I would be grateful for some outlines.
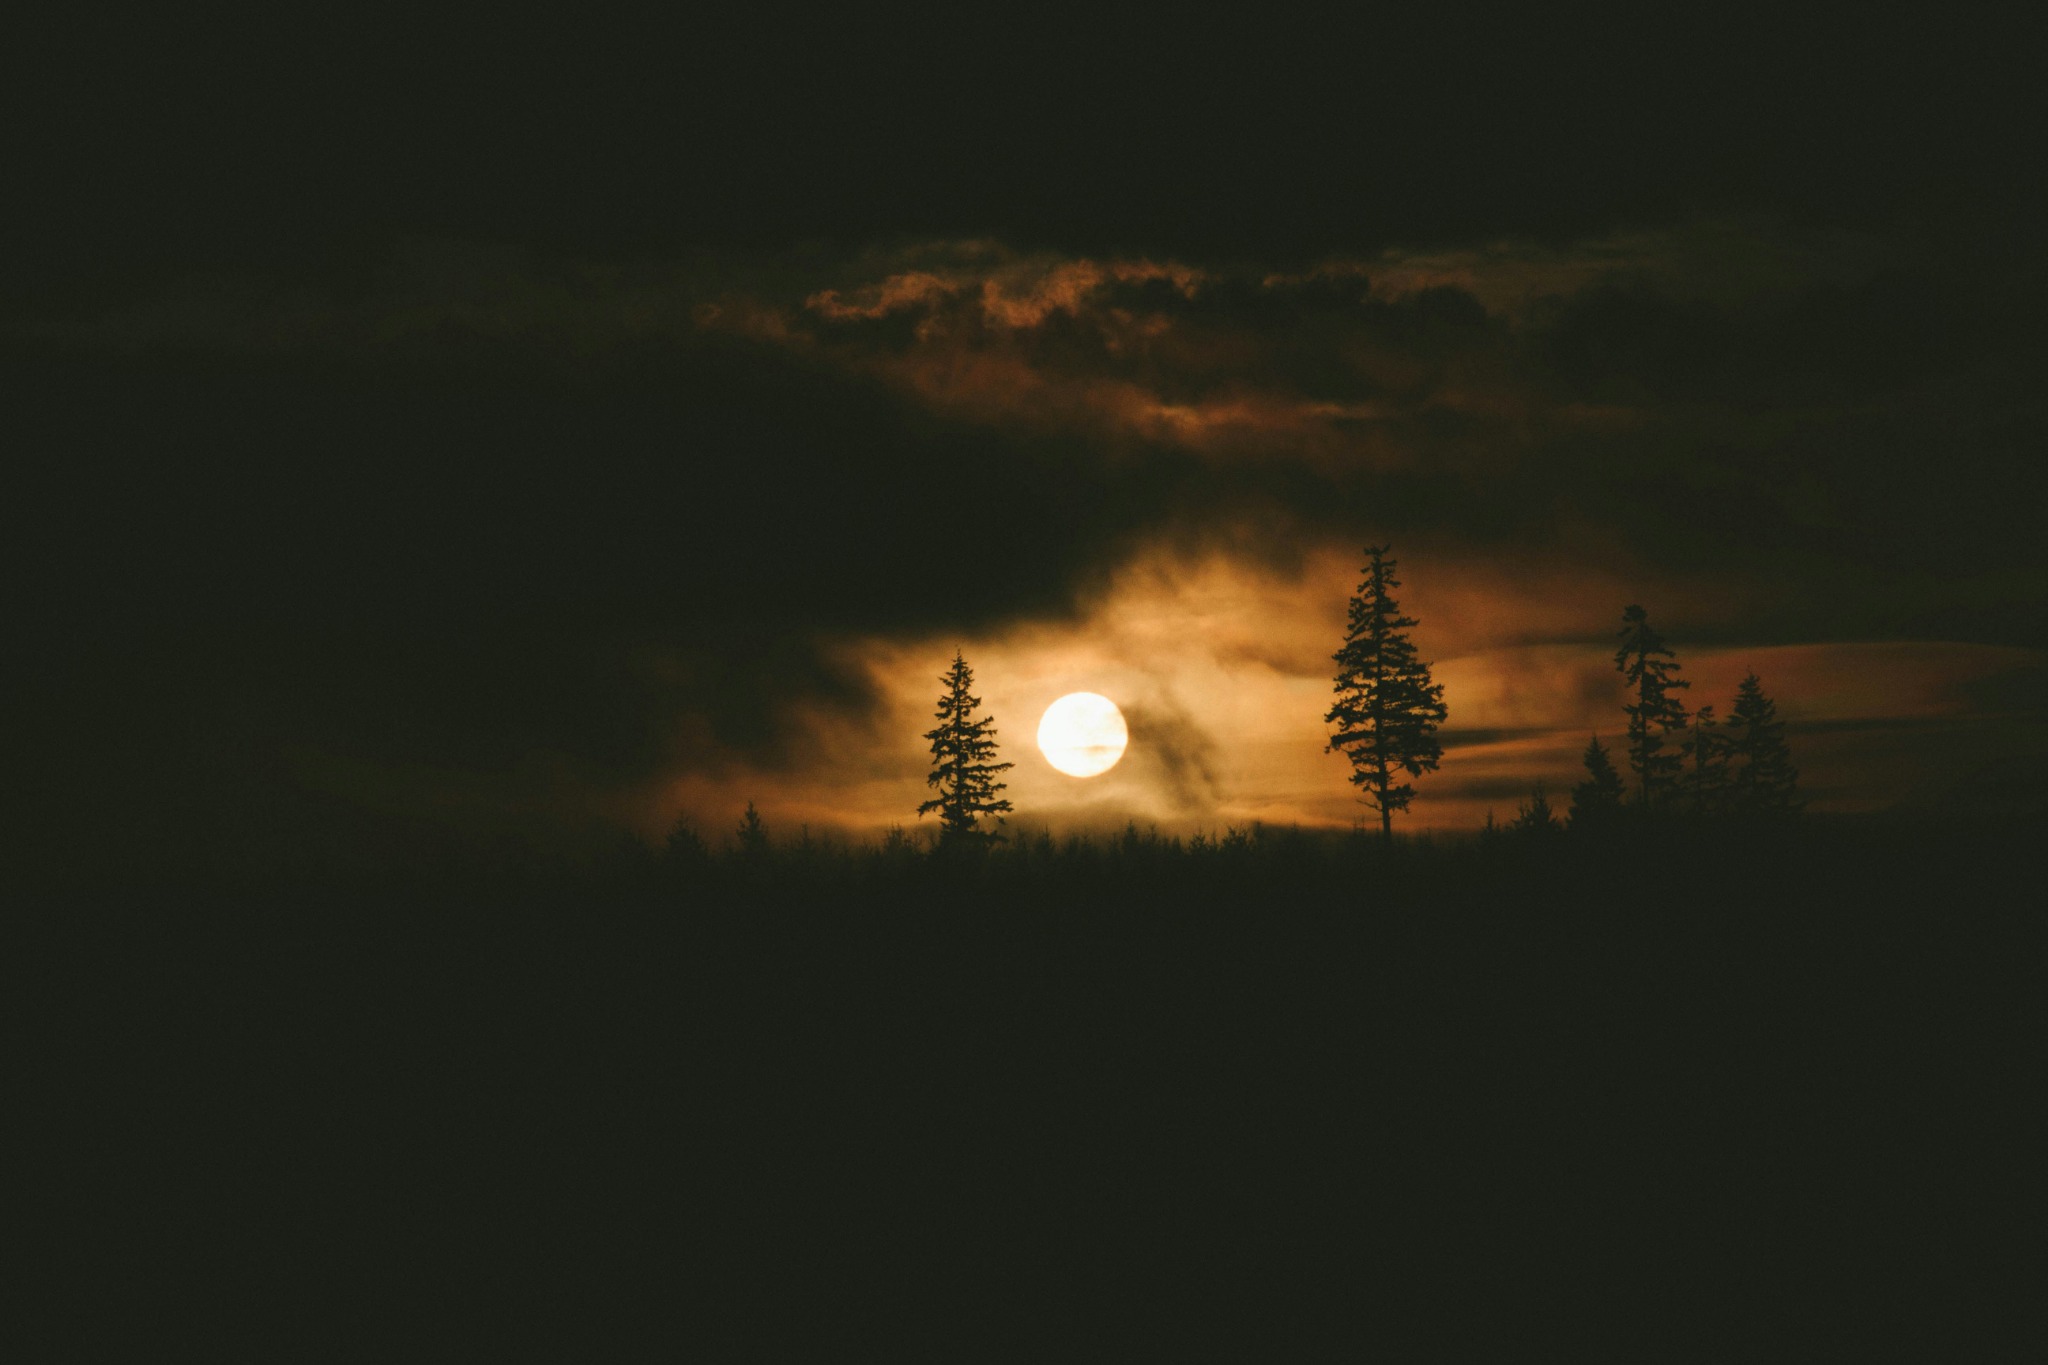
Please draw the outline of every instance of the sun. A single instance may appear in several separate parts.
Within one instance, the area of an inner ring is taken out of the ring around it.
[[[1045,710],[1036,739],[1045,758],[1055,769],[1075,777],[1093,777],[1109,770],[1120,760],[1128,744],[1128,730],[1122,713],[1110,699],[1092,692],[1077,692],[1060,697]]]

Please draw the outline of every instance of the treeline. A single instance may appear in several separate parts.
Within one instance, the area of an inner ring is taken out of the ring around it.
[[[919,831],[893,825],[877,839],[851,840],[799,826],[795,832],[773,832],[751,802],[734,829],[709,839],[687,817],[675,823],[658,852],[636,842],[622,847],[613,866],[637,865],[641,874],[681,884],[741,884],[760,879],[806,879],[828,884],[888,883],[925,875],[1024,880],[1137,873],[1152,875],[1177,867],[1196,875],[1234,871],[1273,873],[1277,868],[1333,864],[1360,857],[1426,859],[1451,846],[1471,842],[1455,835],[1440,841],[1427,835],[1387,848],[1357,831],[1340,833],[1253,822],[1183,835],[1130,821],[1118,832],[1054,834],[1051,830],[995,830],[973,843],[940,831]]]
[[[967,884],[1033,890],[1063,888],[1089,896],[1114,887],[1273,894],[1299,889],[1372,888],[1375,894],[1440,886],[1451,869],[1531,868],[1584,855],[1597,859],[1622,848],[1714,846],[1719,832],[1688,819],[1643,819],[1624,805],[1607,821],[1553,811],[1540,790],[1516,819],[1472,831],[1424,832],[1390,842],[1364,826],[1345,831],[1253,822],[1181,834],[1131,820],[1117,831],[1057,834],[1047,829],[1000,829],[973,843],[894,825],[877,838],[853,839],[800,826],[793,830],[772,829],[751,804],[734,829],[708,835],[686,818],[677,822],[658,850],[630,838],[605,861],[603,879],[638,887],[659,897],[794,887],[829,894],[848,891],[907,892]]]
[[[1613,840],[1588,834],[1552,842],[1511,826],[1477,832],[1423,833],[1391,842],[1362,827],[1344,831],[1255,822],[1184,833],[1129,821],[1119,830],[1086,833],[1004,828],[974,842],[898,825],[873,838],[849,839],[800,825],[791,831],[771,828],[751,803],[733,828],[708,835],[686,818],[675,823],[659,850],[629,839],[609,858],[601,880],[636,888],[657,900],[748,900],[756,891],[801,892],[832,903],[865,894],[910,902],[971,887],[977,896],[1011,889],[1048,908],[1064,901],[1098,903],[1105,894],[1140,903],[1167,897],[1223,895],[1239,901],[1371,887],[1370,897],[1409,902],[1443,888],[1454,867],[1485,875],[1485,869],[1584,846],[1588,850],[1611,847]]]

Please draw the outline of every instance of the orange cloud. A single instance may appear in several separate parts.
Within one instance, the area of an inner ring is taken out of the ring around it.
[[[1174,263],[1158,264],[1147,260],[1098,262],[1084,259],[1058,264],[1031,275],[992,275],[982,282],[980,298],[984,317],[993,325],[1011,329],[1036,328],[1054,311],[1077,315],[1091,296],[1106,282],[1133,283],[1157,280],[1169,281],[1184,297],[1193,298],[1202,282],[1202,273]]]
[[[852,290],[850,298],[842,298],[840,291],[831,288],[819,291],[804,299],[804,307],[832,320],[875,319],[950,296],[960,290],[961,284],[923,270],[890,276],[878,284]]]
[[[1223,458],[1289,458],[1325,466],[1394,467],[1413,457],[1420,431],[1441,412],[1496,426],[1502,435],[1487,446],[1502,453],[1553,425],[1614,430],[1627,422],[1624,410],[1579,406],[1557,411],[1485,332],[1424,339],[1376,335],[1362,295],[1355,313],[1319,313],[1309,333],[1243,312],[1244,298],[1210,290],[1229,280],[1173,261],[1015,256],[981,243],[922,246],[872,280],[813,290],[773,328],[730,300],[699,312],[701,323],[812,350],[853,370],[875,375],[941,410],[978,421],[1037,427],[1077,427],[1090,434],[1133,435]],[[1265,287],[1359,273],[1363,266],[1335,262],[1303,276],[1265,276]],[[1131,295],[1128,285],[1169,285],[1166,298]],[[913,324],[884,333],[867,325],[887,318]],[[1417,430],[1401,435],[1393,427],[1404,420]],[[1081,326],[1049,329],[1056,317]]]

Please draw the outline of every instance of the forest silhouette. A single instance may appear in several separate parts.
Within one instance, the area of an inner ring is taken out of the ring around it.
[[[1658,669],[1642,668],[1612,748],[1595,735],[1566,810],[1539,788],[1512,818],[1466,833],[1235,827],[1183,837],[1132,824],[1107,837],[997,824],[1001,767],[957,656],[933,740],[939,827],[897,826],[875,841],[773,826],[751,803],[725,831],[679,822],[659,848],[626,834],[595,855],[477,842],[293,885],[217,885],[197,915],[160,890],[81,896],[64,906],[65,936],[25,945],[28,961],[76,952],[76,972],[40,974],[25,1003],[54,1028],[35,1051],[98,1136],[36,1159],[75,1226],[148,1230],[180,1247],[150,1272],[166,1305],[195,1304],[228,1273],[284,1312],[328,1264],[370,1265],[369,1298],[427,1292],[462,1316],[546,1298],[591,1323],[672,1301],[690,1330],[772,1357],[891,1341],[911,1314],[941,1340],[997,1340],[1006,1351],[1171,1355],[1216,1347],[1234,1292],[1281,1277],[1299,1306],[1264,1338],[1309,1353],[1346,1337],[1369,1304],[1376,1339],[1437,1353],[1510,1351],[1532,1321],[1571,1331],[1597,1353],[1677,1342],[1659,1358],[1722,1358],[1765,1335],[1797,1355],[1832,1339],[1787,1335],[1771,1304],[1911,1285],[1948,1296],[1912,1349],[1970,1340],[1972,1305],[2022,1272],[1999,1252],[2042,918],[1985,886],[2025,862],[2017,829],[1801,814],[1780,721],[1753,677],[1722,724],[1654,708]],[[1945,1236],[1902,1241],[1899,1200],[1933,1201]],[[1632,608],[1620,666],[1664,660]],[[762,1318],[744,1306],[764,1282],[807,1311]],[[1929,1162],[1970,1131],[1977,1160]]]
[[[159,1245],[146,1279],[168,1315],[192,1310],[224,1276],[261,1288],[279,1341],[305,1325],[291,1307],[342,1263],[366,1303],[416,1295],[515,1332],[520,1302],[572,1303],[581,1322],[671,1305],[687,1328],[778,1354],[862,1349],[919,1313],[933,1332],[1052,1352],[1078,1332],[1111,1353],[1215,1347],[1236,1289],[1277,1274],[1318,1287],[1277,1333],[1305,1350],[1349,1339],[1363,1294],[1379,1340],[1456,1351],[1505,1351],[1537,1320],[1616,1354],[1690,1323],[1680,1358],[1715,1358],[1772,1329],[1787,1295],[1865,1320],[1865,1295],[1940,1294],[1910,1353],[1973,1340],[1972,1304],[2014,1288],[2008,1179],[2033,1159],[2012,1120],[2033,1073],[2040,915],[1986,884],[2023,866],[2014,830],[1830,821],[1667,820],[1450,838],[1248,828],[1179,842],[1133,826],[1107,840],[1025,835],[957,857],[919,851],[907,836],[860,848],[777,831],[718,850],[684,832],[658,853],[635,839],[592,861],[492,857],[278,893],[217,895],[203,910],[141,894],[62,907],[73,971],[38,971],[18,1003],[39,1025],[27,1052],[92,1138],[33,1156],[36,1185],[83,1235],[69,1263],[125,1276],[125,1247]],[[763,1318],[746,1309],[766,1282],[807,1309]]]

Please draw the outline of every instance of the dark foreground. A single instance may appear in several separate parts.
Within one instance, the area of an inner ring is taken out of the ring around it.
[[[31,1358],[365,1359],[1226,1358],[1841,1358],[1869,1343],[1930,1360],[2012,1345],[2038,1326],[2042,965],[2039,861],[2013,832],[1806,828],[1780,833],[1668,831],[1613,844],[1560,838],[1384,848],[1278,839],[1197,859],[1140,846],[980,865],[781,854],[760,867],[626,858],[583,870],[507,865],[373,884],[170,899],[138,891],[60,899],[15,924],[27,966],[24,1120],[42,1142],[19,1184],[38,1239]]]

